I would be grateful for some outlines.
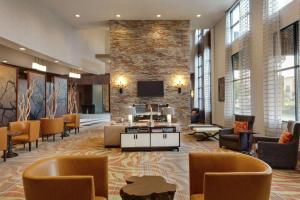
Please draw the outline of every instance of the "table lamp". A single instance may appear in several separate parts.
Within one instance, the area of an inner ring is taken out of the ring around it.
[[[171,126],[172,119],[172,115],[175,115],[175,111],[173,107],[165,107],[163,108],[162,109],[162,113],[165,115],[167,115],[167,118],[168,126]]]
[[[128,116],[129,127],[130,126],[132,126],[133,120],[133,116],[136,115],[136,108],[131,106],[127,107],[126,108],[126,113]]]

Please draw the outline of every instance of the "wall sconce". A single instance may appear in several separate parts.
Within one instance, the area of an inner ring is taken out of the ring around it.
[[[182,91],[183,81],[181,79],[177,79],[176,81],[176,85],[178,89],[178,90],[179,95]]]
[[[194,98],[194,90],[191,90],[190,92],[191,98]]]
[[[123,77],[119,77],[116,82],[117,88],[119,89],[119,93],[122,94],[123,92],[123,88],[125,85],[125,81]]]

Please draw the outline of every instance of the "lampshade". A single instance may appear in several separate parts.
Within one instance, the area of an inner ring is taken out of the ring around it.
[[[126,114],[129,115],[136,115],[136,111],[135,107],[129,106],[130,107],[126,107],[125,110]]]
[[[162,113],[165,115],[175,115],[175,109],[172,107],[165,107],[163,108],[162,109]]]

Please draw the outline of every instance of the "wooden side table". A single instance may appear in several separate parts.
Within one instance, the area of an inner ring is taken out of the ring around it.
[[[121,196],[123,200],[173,200],[176,190],[176,185],[167,183],[165,179],[163,177],[159,176],[143,176],[141,177],[135,176],[126,179],[127,185],[121,188],[120,193]]]
[[[66,128],[67,124],[72,123],[72,121],[66,120],[64,122],[64,132],[62,136],[64,137],[68,137],[71,136],[67,133]]]
[[[11,131],[9,130],[7,134],[8,140],[8,147],[7,151],[6,158],[12,158],[18,156],[18,154],[14,152],[13,151],[13,143],[12,138],[15,136],[21,135],[22,133],[23,132],[15,131]]]

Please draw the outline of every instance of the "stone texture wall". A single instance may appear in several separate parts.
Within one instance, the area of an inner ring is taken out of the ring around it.
[[[166,103],[175,108],[177,121],[184,125],[190,123],[190,101],[189,68],[190,57],[189,46],[189,21],[110,21],[111,64],[111,107],[112,119],[119,117],[126,117],[123,107],[139,103]],[[155,80],[164,81],[164,97],[141,98],[137,96],[137,81],[153,81]],[[123,94],[120,94],[117,86],[117,82],[121,77],[125,85],[123,88]],[[179,78],[183,81],[182,93],[178,94],[176,83]]]

